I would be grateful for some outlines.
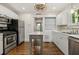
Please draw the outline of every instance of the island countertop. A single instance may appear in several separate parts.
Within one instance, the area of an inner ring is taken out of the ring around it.
[[[33,33],[29,33],[29,35],[43,35],[43,32],[31,32]]]

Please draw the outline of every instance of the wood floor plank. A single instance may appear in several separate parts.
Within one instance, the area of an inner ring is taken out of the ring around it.
[[[43,55],[63,55],[63,54],[57,47],[54,43],[43,43]],[[26,43],[26,42],[22,44],[15,48],[10,51],[7,55],[29,55],[29,43]]]

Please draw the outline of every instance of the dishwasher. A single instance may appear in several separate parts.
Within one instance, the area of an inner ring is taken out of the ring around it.
[[[79,38],[77,38],[70,36],[69,39],[69,55],[79,55]]]

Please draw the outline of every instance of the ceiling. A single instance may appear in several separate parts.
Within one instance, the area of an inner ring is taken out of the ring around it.
[[[34,3],[3,3],[1,4],[8,8],[12,10],[18,14],[25,13],[32,13],[32,14],[36,13],[35,9],[34,8]],[[66,7],[70,4],[66,3],[46,3],[46,8],[47,6],[46,11],[45,9],[43,13],[48,14],[48,13],[51,14],[51,13],[56,15],[57,14],[59,13],[66,8],[68,8]]]

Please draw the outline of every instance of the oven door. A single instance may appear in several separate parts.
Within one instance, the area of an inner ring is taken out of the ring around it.
[[[13,35],[6,36],[4,41],[6,42],[4,44],[5,48],[7,48],[16,43],[16,34],[11,34]]]

